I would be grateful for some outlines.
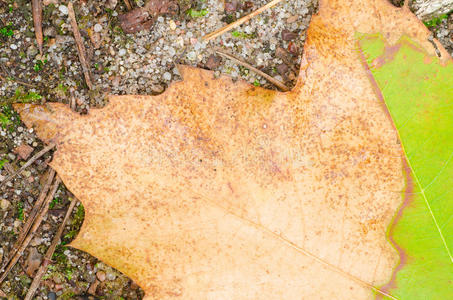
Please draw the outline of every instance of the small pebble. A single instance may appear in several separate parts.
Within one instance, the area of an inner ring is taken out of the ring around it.
[[[63,5],[61,5],[59,6],[59,10],[63,15],[67,15],[68,14],[68,10],[67,6]]]
[[[56,300],[57,296],[56,298],[56,293],[52,292],[49,292],[47,296],[49,300]]]
[[[1,199],[0,202],[0,207],[3,211],[4,210],[8,209],[11,204],[8,200],[4,199]]]
[[[193,61],[194,60],[196,59],[196,53],[193,51],[192,51],[188,53],[187,56],[188,59]]]
[[[164,80],[169,81],[171,80],[172,76],[169,72],[165,72],[163,75]]]
[[[176,28],[176,24],[172,19],[171,21],[170,19],[169,24],[170,29],[174,31]]]
[[[112,272],[109,272],[106,274],[107,280],[112,281],[116,279],[116,275]]]
[[[120,56],[124,56],[126,53],[126,49],[121,49],[118,51],[118,55]]]
[[[298,37],[298,34],[287,30],[283,30],[281,34],[282,39],[285,41],[289,41],[293,40]]]
[[[101,32],[102,30],[102,25],[98,24],[95,24],[94,27],[94,31],[97,32]]]
[[[17,45],[13,44],[11,44],[10,47],[12,50],[16,50],[17,49]]]
[[[289,23],[293,23],[297,21],[299,16],[297,15],[293,15],[295,16],[291,16],[286,19],[286,22]]]
[[[106,273],[103,271],[98,271],[96,274],[96,276],[99,280],[100,281],[102,282],[105,281],[106,277]]]

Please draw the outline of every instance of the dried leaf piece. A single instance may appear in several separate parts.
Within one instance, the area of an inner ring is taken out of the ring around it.
[[[224,77],[214,80],[212,72],[188,67],[179,67],[184,81],[172,84],[165,93],[157,96],[112,96],[108,106],[81,117],[60,103],[49,103],[44,106],[25,104],[15,105],[27,126],[37,126],[36,131],[44,141],[56,143],[58,149],[51,164],[57,171],[67,186],[82,202],[86,209],[86,220],[72,246],[90,253],[129,276],[145,290],[147,299],[362,299],[375,297],[375,292],[383,293],[377,287],[387,282],[398,264],[399,255],[386,240],[386,229],[402,200],[401,193],[404,189],[403,155],[397,133],[358,53],[356,33],[382,33],[390,46],[406,34],[432,56],[436,52],[427,38],[429,33],[408,10],[398,9],[383,1],[321,1],[319,15],[313,17],[308,33],[298,85],[291,91],[284,93],[270,91]],[[447,55],[442,47],[438,46],[442,55]]]
[[[14,153],[18,154],[20,158],[24,160],[28,159],[28,158],[33,151],[34,150],[33,147],[30,146],[24,143],[19,146],[13,149]]]
[[[158,15],[165,14],[176,14],[179,9],[178,3],[173,0],[149,0],[145,6],[136,8],[124,14],[117,16],[121,27],[125,33],[133,33],[138,32],[142,30],[149,30],[155,22]]]
[[[35,34],[38,47],[39,51],[42,56],[43,37],[42,24],[42,0],[32,0],[32,11],[34,26]]]
[[[243,82],[232,83],[229,78],[214,79],[211,72],[185,67],[179,69],[185,81],[174,84],[162,95],[153,97],[141,96],[112,97],[106,110],[91,110],[87,116],[79,116],[62,104],[48,104],[49,109],[27,105],[21,107],[23,119],[29,126],[44,115],[56,127],[53,136],[42,134],[60,145],[51,164],[86,207],[86,221],[73,246],[91,253],[127,274],[145,289],[149,297],[158,299],[171,295],[190,299],[212,297],[242,298],[255,289],[270,298],[293,298],[297,295],[309,297],[323,289],[326,296],[332,296],[345,286],[346,295],[366,297],[371,291],[341,274],[315,262],[302,251],[316,253],[335,268],[347,269],[354,265],[355,276],[370,282],[379,278],[381,283],[388,277],[397,257],[385,239],[385,229],[400,201],[399,193],[389,192],[402,188],[400,150],[395,134],[378,101],[347,102],[352,109],[342,108],[343,102],[335,99],[335,107],[328,109],[324,100],[312,101],[303,94],[286,95],[250,86]],[[42,123],[36,130],[41,134],[47,125]],[[343,263],[333,265],[341,255]],[[292,283],[288,288],[281,288],[285,282]],[[375,99],[371,89],[367,98]]]
[[[28,276],[33,277],[35,272],[40,266],[42,258],[42,255],[38,252],[36,248],[32,247],[31,249],[30,247],[29,253],[25,262],[25,272],[26,272]]]

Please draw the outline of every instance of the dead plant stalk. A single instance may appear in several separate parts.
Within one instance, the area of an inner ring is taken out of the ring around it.
[[[45,199],[51,184],[53,180],[56,172],[52,169],[50,169],[45,185],[41,191],[37,201],[35,203],[27,219],[27,221],[21,229],[21,231],[17,240],[9,254],[8,259],[7,258],[1,268],[2,271],[5,267],[16,254],[21,246],[31,227],[35,219],[38,212],[42,209],[42,205]]]
[[[60,240],[60,238],[64,230],[66,224],[75,206],[78,201],[77,199],[73,199],[59,228],[52,241],[51,245],[48,249],[41,265],[37,272],[29,289],[26,295],[25,300],[31,300],[39,286],[41,279],[47,270],[47,268],[51,261],[51,259],[55,251],[56,247]]]
[[[57,176],[55,179],[52,187],[49,194],[48,194],[44,204],[33,225],[31,228],[29,233],[22,244],[19,248],[16,253],[7,265],[3,273],[0,278],[0,284],[5,279],[9,272],[14,266],[17,262],[24,251],[30,242],[34,235],[34,234],[39,227],[48,211],[50,202],[51,202],[59,185],[61,182],[60,178]]]
[[[215,52],[222,56],[235,62],[247,68],[266,79],[273,84],[279,88],[284,91],[289,91],[289,89],[285,84],[278,80],[265,73],[249,64],[237,58],[230,54],[224,52],[218,49]]]
[[[79,59],[81,64],[85,79],[87,85],[89,89],[93,89],[92,83],[90,78],[89,65],[87,61],[86,52],[80,32],[78,27],[76,18],[72,2],[68,2],[68,14],[72,28],[75,40],[77,47]]]
[[[8,175],[1,183],[0,181],[0,187],[2,186],[15,177],[32,164],[38,159],[55,147],[55,144],[51,143],[36,154],[31,158],[18,170],[12,174]]]
[[[274,6],[283,1],[284,0],[272,0],[272,1],[263,6],[255,11],[239,19],[234,22],[223,27],[203,37],[202,40],[208,41],[213,39],[234,28],[239,26],[244,23],[268,9]]]

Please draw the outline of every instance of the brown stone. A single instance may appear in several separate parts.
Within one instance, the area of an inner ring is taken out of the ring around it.
[[[24,160],[28,159],[28,158],[33,151],[35,149],[27,144],[21,144],[21,145],[17,147],[13,150],[14,152],[14,153],[18,154],[20,158]]]

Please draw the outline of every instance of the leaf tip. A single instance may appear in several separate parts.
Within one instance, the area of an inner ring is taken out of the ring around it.
[[[61,129],[65,127],[74,119],[74,113],[66,106],[60,103],[55,103],[43,105],[21,103],[17,103],[12,106],[19,114],[22,120],[28,128],[34,128],[37,134],[44,142],[48,143],[54,141],[61,133]]]

